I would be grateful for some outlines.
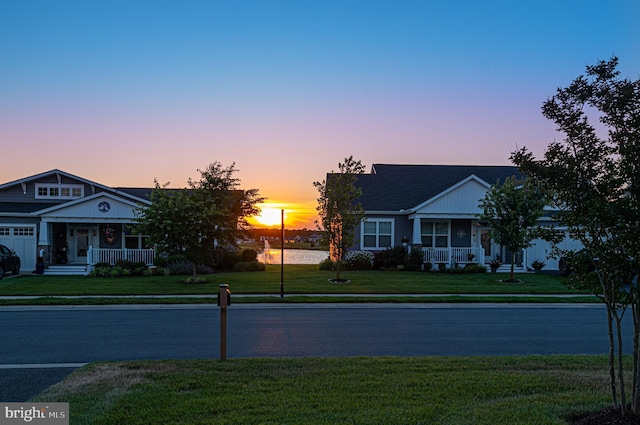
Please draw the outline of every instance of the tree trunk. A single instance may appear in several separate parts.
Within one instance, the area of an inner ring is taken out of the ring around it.
[[[615,343],[613,327],[613,316],[612,307],[609,302],[608,297],[605,297],[605,301],[607,313],[608,337],[609,343],[608,364],[609,368],[610,382],[612,398],[613,407],[618,408],[619,406],[617,395],[616,383],[615,366]]]
[[[626,400],[626,393],[624,375],[623,352],[623,345],[621,325],[621,321],[622,317],[616,311],[614,315],[616,323],[617,343],[618,349],[617,357],[618,369],[618,379],[620,383],[620,395],[621,411],[623,415],[627,415],[628,411]]]
[[[197,277],[197,264],[192,262],[192,279],[195,283],[195,281]]]
[[[640,368],[639,348],[640,332],[640,304],[635,297],[632,308],[633,314],[633,366],[632,371],[633,383],[632,406],[632,412],[636,415],[640,413],[640,381],[638,376]]]
[[[336,262],[336,271],[337,269],[336,280],[338,282],[340,282],[341,276],[341,264],[342,262],[339,258]]]
[[[510,278],[509,278],[511,282],[515,282],[514,265],[514,258],[512,257],[510,272]]]

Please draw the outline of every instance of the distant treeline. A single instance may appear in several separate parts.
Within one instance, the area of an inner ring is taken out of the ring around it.
[[[281,238],[281,228],[269,229],[261,229],[257,228],[255,229],[251,229],[246,232],[249,237],[257,240],[263,236],[273,238]],[[301,229],[295,230],[285,229],[285,239],[292,239],[298,236],[304,238],[308,238],[312,235],[316,234],[320,235],[320,232],[316,230]]]

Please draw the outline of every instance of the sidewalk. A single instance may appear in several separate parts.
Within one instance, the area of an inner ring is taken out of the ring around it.
[[[342,297],[347,298],[392,298],[413,297],[418,298],[422,297],[427,298],[450,297],[489,298],[493,297],[534,298],[572,298],[576,297],[589,296],[584,294],[479,294],[459,294],[453,293],[437,294],[346,294],[284,294],[284,298],[295,297],[334,297],[338,298]],[[164,298],[207,299],[217,299],[217,294],[172,295],[81,295],[77,296],[61,295],[12,296],[0,296],[0,300],[24,300],[46,298],[81,299],[95,299],[99,298],[108,299],[117,299],[121,298],[132,299],[160,299]],[[275,298],[280,298],[280,294],[232,294],[232,298],[270,297]]]

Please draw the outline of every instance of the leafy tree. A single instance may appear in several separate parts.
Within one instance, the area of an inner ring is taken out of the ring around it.
[[[501,185],[498,181],[491,188],[480,202],[481,213],[479,219],[487,222],[491,235],[495,242],[506,247],[514,254],[529,246],[531,241],[538,237],[548,237],[544,230],[536,225],[539,218],[544,215],[544,211],[546,196],[542,190],[528,182],[519,180],[514,177],[508,177]],[[509,281],[515,282],[514,269],[515,261],[511,261],[511,265]]]
[[[355,228],[361,221],[364,215],[364,211],[357,199],[362,193],[361,189],[356,186],[358,175],[364,173],[366,167],[359,161],[355,161],[351,155],[338,165],[339,172],[330,172],[325,180],[313,183],[319,193],[317,210],[320,215],[322,235],[321,245],[329,248],[331,256],[336,262],[337,273],[335,281],[340,281],[341,264],[349,247],[353,246],[355,242]]]
[[[263,201],[257,189],[243,190],[238,189],[240,180],[233,176],[237,171],[234,164],[225,168],[218,162],[213,162],[204,170],[198,170],[201,179],[194,181],[189,178],[187,189],[168,189],[168,183],[162,186],[154,179],[155,185],[150,197],[151,205],[136,210],[137,231],[149,236],[150,243],[155,244],[158,251],[169,253],[181,253],[192,264],[193,280],[197,275],[197,266],[203,264],[211,264],[215,261],[214,251],[216,247],[234,246],[241,230],[249,227],[246,218],[259,213],[258,203]]]
[[[554,96],[543,104],[542,111],[544,116],[555,123],[559,131],[565,134],[564,140],[549,145],[542,159],[537,159],[525,147],[513,153],[512,160],[529,176],[553,193],[553,203],[559,211],[558,216],[573,237],[581,242],[584,248],[581,252],[555,250],[568,256],[575,273],[568,282],[572,285],[589,289],[603,300],[607,308],[609,343],[609,363],[613,404],[627,414],[628,409],[622,358],[623,336],[620,324],[625,311],[631,309],[633,317],[633,346],[632,395],[631,406],[634,413],[640,412],[640,392],[638,344],[640,332],[640,301],[635,274],[640,268],[640,240],[637,236],[637,230],[640,226],[640,80],[621,79],[617,70],[618,59],[615,57],[586,68],[586,74],[577,78],[566,88],[559,88]]]

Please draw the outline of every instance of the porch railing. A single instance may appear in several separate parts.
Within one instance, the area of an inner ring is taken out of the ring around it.
[[[106,249],[94,248],[90,246],[87,255],[87,262],[89,266],[93,266],[98,263],[107,263],[113,265],[117,262],[123,260],[131,261],[136,263],[141,262],[150,265],[154,263],[155,255],[155,249]]]
[[[451,265],[454,264],[464,264],[473,263],[484,264],[484,249],[480,247],[465,247],[463,248],[422,248],[424,255],[424,261],[434,264],[442,263]]]

